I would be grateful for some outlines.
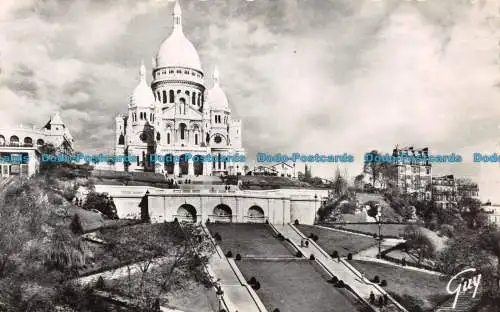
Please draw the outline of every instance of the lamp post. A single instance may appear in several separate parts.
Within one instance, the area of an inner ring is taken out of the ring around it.
[[[381,232],[381,224],[382,226],[381,219],[381,212],[382,208],[383,207],[379,206],[377,216],[376,216],[378,224],[378,241],[379,239],[378,246],[378,253],[377,258],[381,258],[381,243],[382,239]]]
[[[224,290],[222,290],[220,285],[216,285],[217,289],[216,293],[218,301],[218,307],[219,305],[218,312],[222,311],[221,310],[221,304],[224,292],[222,291]]]

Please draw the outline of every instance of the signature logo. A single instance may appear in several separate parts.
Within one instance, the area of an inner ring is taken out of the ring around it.
[[[455,309],[457,302],[459,296],[473,289],[474,289],[472,296],[472,298],[475,298],[481,279],[481,274],[477,274],[468,279],[464,278],[464,274],[470,276],[470,274],[465,273],[478,271],[474,268],[470,268],[462,271],[457,274],[451,278],[447,285],[446,291],[450,294],[456,294],[453,303],[452,308]],[[460,280],[457,286],[453,289],[451,288],[455,281],[457,281]]]

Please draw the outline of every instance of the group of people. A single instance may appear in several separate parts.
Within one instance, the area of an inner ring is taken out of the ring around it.
[[[301,247],[308,247],[309,245],[309,240],[308,238],[304,238],[302,239],[301,240]]]

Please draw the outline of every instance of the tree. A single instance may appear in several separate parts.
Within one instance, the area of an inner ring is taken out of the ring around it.
[[[346,193],[348,188],[348,184],[346,179],[341,175],[339,168],[337,168],[336,171],[334,180],[332,184],[333,191],[336,196],[340,196]]]
[[[89,210],[95,209],[99,211],[108,217],[108,218],[113,219],[117,218],[117,213],[116,208],[112,200],[107,195],[99,193],[93,192],[89,192],[86,198],[86,201],[83,207],[84,209]]]
[[[414,226],[409,226],[405,228],[404,236],[406,240],[405,247],[408,252],[413,252],[416,254],[418,263],[419,265],[423,259],[433,257],[435,252],[435,248],[432,242],[418,227]]]
[[[74,214],[74,215],[70,224],[70,228],[74,234],[81,234],[84,232],[82,226],[80,217],[78,213]]]
[[[364,167],[363,171],[369,175],[374,188],[386,189],[389,187],[394,187],[397,174],[397,167],[390,162],[378,161],[375,160],[376,157],[380,157],[382,156],[377,150],[373,150],[367,154],[370,155],[371,159],[364,162]]]

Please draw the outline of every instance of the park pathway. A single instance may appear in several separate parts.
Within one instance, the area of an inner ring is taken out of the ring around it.
[[[274,225],[275,228],[285,237],[289,239],[298,247],[302,254],[309,258],[311,254],[328,269],[331,273],[351,287],[354,292],[367,301],[372,291],[376,297],[388,294],[379,286],[372,283],[361,276],[363,275],[345,260],[341,258],[340,262],[336,259],[332,259],[327,253],[311,240],[308,247],[300,247],[301,240],[307,237],[291,224],[286,224],[284,225]],[[391,311],[409,312],[391,297],[389,297],[393,303],[391,306]],[[378,307],[372,306],[377,311],[378,311]]]

